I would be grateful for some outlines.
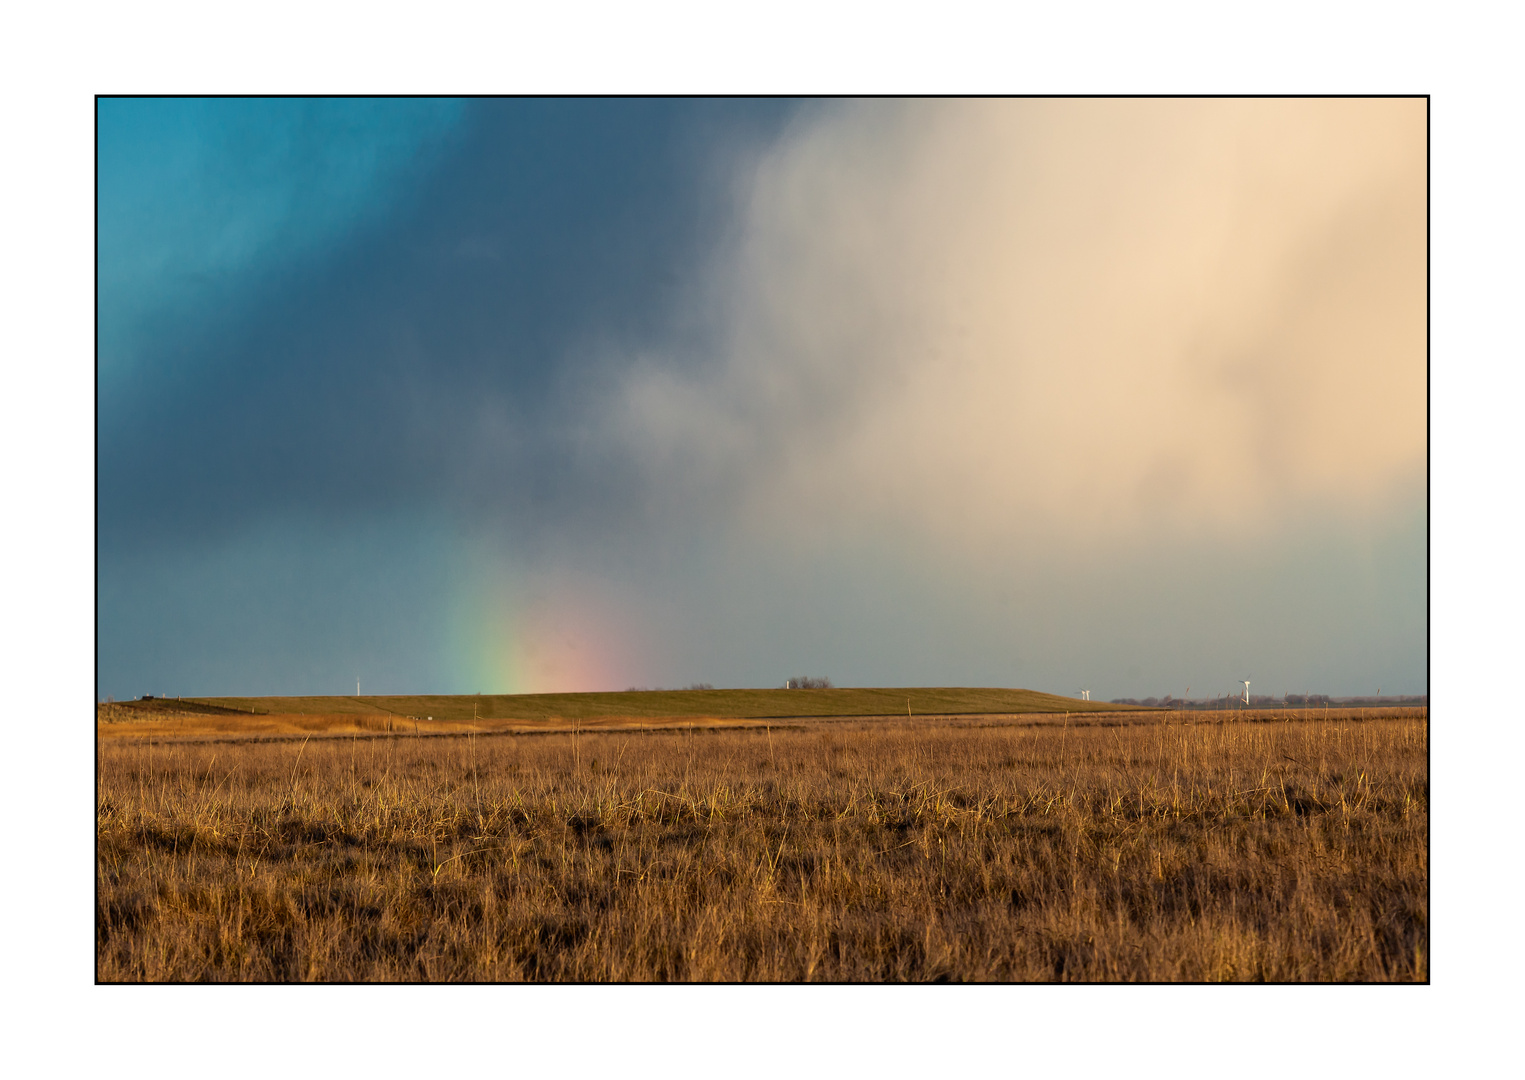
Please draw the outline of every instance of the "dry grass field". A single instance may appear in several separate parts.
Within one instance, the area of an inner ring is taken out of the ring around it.
[[[1174,980],[1411,981],[1428,979],[1427,709],[1351,713],[1099,714],[1084,717],[799,721],[780,726],[448,736],[356,730],[347,737],[198,741],[122,735],[99,739],[97,973],[99,980],[786,980]]]

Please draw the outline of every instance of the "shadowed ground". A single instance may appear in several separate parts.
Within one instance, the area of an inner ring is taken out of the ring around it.
[[[150,699],[98,706],[98,733],[102,736],[240,736],[475,733],[619,727],[734,726],[757,722],[859,717],[951,716],[1084,713],[1114,713],[1134,708],[1078,700],[1018,689],[959,688],[863,689],[813,690],[707,690],[527,695]]]

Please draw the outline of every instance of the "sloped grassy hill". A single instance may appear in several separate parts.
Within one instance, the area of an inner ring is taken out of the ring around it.
[[[390,714],[447,721],[481,719],[586,719],[600,717],[655,717],[770,718],[897,715],[914,714],[951,714],[1116,711],[1130,707],[1073,699],[1021,688],[837,688],[821,690],[735,689],[503,695],[314,696],[310,697],[187,698],[174,703],[188,712],[202,705],[244,713]]]

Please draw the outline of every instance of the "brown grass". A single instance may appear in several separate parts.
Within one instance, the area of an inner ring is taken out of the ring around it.
[[[831,722],[751,729],[193,743],[118,738],[99,741],[97,971],[99,980],[1423,980],[1428,979],[1427,710],[1389,710],[1323,720],[1310,714],[1185,714],[1016,722]]]
[[[183,742],[313,739],[402,735],[439,736],[565,733],[669,729],[687,731],[732,728],[788,728],[822,724],[839,726],[862,717],[807,716],[778,719],[714,716],[693,713],[676,715],[601,715],[586,719],[555,717],[536,719],[483,718],[479,720],[400,716],[386,713],[307,713],[213,714],[162,712],[124,716],[104,714],[98,718],[97,736],[101,738],[138,740],[150,738],[168,743]],[[1050,721],[1052,713],[961,716],[944,715],[918,717],[919,723],[961,720]],[[1116,720],[1116,714],[1098,713],[1082,718]]]

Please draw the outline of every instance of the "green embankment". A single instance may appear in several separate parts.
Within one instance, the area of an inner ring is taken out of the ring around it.
[[[1132,707],[1085,701],[1022,689],[986,688],[837,688],[821,690],[749,689],[686,690],[508,695],[446,695],[208,698],[184,699],[176,704],[185,709],[198,703],[244,713],[375,714],[380,712],[450,721],[481,719],[535,720],[556,718],[639,717],[784,718],[794,717],[904,715],[908,709],[913,715],[1114,711]]]

